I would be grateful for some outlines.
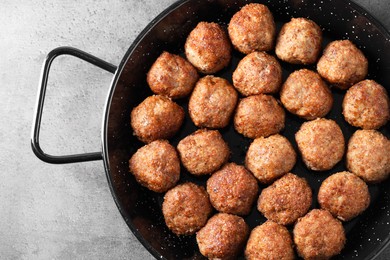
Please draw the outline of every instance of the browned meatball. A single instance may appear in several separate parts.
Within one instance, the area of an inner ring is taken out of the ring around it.
[[[350,88],[346,93],[343,102],[343,115],[348,123],[356,127],[360,127],[364,129],[377,129],[386,124],[390,118],[390,102],[385,88],[373,80],[363,80]]]
[[[240,252],[243,248],[247,239],[250,230],[242,217],[224,213],[218,213],[208,220],[207,224],[197,233],[196,238],[201,254],[210,259],[234,259]]]
[[[352,136],[349,141],[346,157],[346,163],[348,170],[370,183],[375,183],[380,182],[388,178],[390,173],[390,140],[379,132],[375,130],[357,130]]]
[[[275,23],[271,12],[265,5],[254,3],[246,5],[231,18],[228,28],[229,35],[233,45],[237,50],[243,53],[248,54],[255,51],[268,51],[272,49],[274,43],[275,33]]]
[[[267,221],[261,225],[254,228],[250,234],[246,247],[245,252],[246,259],[251,260],[291,260],[295,259],[292,239],[290,234],[286,227],[283,226],[272,221]]]
[[[208,195],[204,188],[192,183],[184,183],[171,189],[165,194],[162,206],[162,210],[165,222],[169,229],[178,235],[188,235],[193,234],[205,225],[212,211],[212,207],[209,200]]]
[[[184,109],[166,97],[158,95],[146,97],[146,99],[131,111],[131,125],[134,132],[138,139],[146,143],[148,143],[158,139],[168,139],[174,136],[182,125],[184,118]]]
[[[180,175],[180,160],[174,147],[169,144],[167,140],[156,140],[142,147],[136,151],[129,161],[129,167],[130,171],[134,176],[138,183],[151,190],[157,192],[164,192],[173,187],[179,179]]]
[[[369,205],[370,201],[370,194],[366,183],[361,179],[355,175],[349,172],[338,172],[325,179],[321,185],[318,195],[318,201],[323,209],[327,210],[342,221],[347,221],[362,213]]]
[[[349,40],[337,40],[339,41],[334,41],[328,44],[324,51],[322,56],[317,64],[317,70],[320,75],[330,83],[342,89],[347,89],[354,84],[362,80],[367,76],[368,70],[368,61],[362,52]]]
[[[177,147],[180,155],[181,161],[185,168],[191,173],[195,175],[201,175],[210,174],[217,170],[228,160],[230,153],[229,147],[217,130],[209,130],[203,129],[197,131],[181,140]]]
[[[227,34],[220,25],[216,23],[200,22],[190,33],[185,44],[185,53],[188,60],[201,72],[207,74],[212,74],[224,68],[229,64],[231,57],[231,44]]]
[[[195,84],[199,77],[196,69],[187,61],[183,58],[177,55],[172,54],[167,52],[163,52],[157,59],[152,66],[147,75],[147,81],[151,89],[154,93],[169,97],[173,99],[185,97],[189,95],[194,88]]]
[[[276,43],[275,52],[279,59],[294,64],[312,64],[316,62],[321,50],[322,38],[322,32],[320,27],[316,23],[309,19],[303,18],[292,18],[290,22],[284,24],[278,36]]]
[[[234,126],[237,132],[238,132],[249,138],[265,137],[280,132],[284,128],[285,120],[285,113],[283,108],[279,104],[275,98],[269,95],[260,94],[247,97],[240,100],[236,110],[236,113],[234,119]]]
[[[257,206],[258,210],[268,219],[283,225],[288,225],[292,224],[300,217],[306,214],[310,207],[312,202],[312,192],[310,187],[306,180],[288,172],[286,175],[277,180],[270,186],[262,190],[261,194],[260,194]]]
[[[345,148],[345,143],[342,131],[338,125],[332,120],[323,118],[303,123],[300,129],[295,135],[296,141],[304,162],[309,169],[317,171],[322,171],[331,169],[342,159]]]
[[[279,90],[282,80],[282,71],[281,67],[279,63],[273,56],[269,55],[264,52],[253,52],[244,57],[239,63],[236,69],[233,73],[233,83],[235,87],[242,95],[246,96],[260,94],[275,93]]]
[[[294,241],[296,245],[297,251],[300,256],[305,259],[328,259],[335,255],[339,254],[344,247],[346,240],[344,229],[340,221],[336,219],[326,210],[314,209],[306,215],[298,220],[293,230]]]
[[[328,86],[317,73],[307,69],[301,69],[290,74],[289,76],[283,85],[280,94],[280,99],[285,108],[290,112],[303,118],[309,120],[325,116],[331,109],[333,104],[333,96]]]
[[[248,149],[245,160],[245,165],[254,175],[260,182],[265,184],[270,183],[284,174],[290,171],[294,166],[296,162],[296,153],[291,144],[285,137],[278,134],[265,137],[256,138],[251,144]]]
[[[226,80],[219,77],[207,76],[202,78],[197,82],[194,90],[190,98],[188,107],[190,116],[195,125],[199,127],[216,128],[222,128],[228,125],[238,100],[238,94],[232,85]]]
[[[250,213],[254,201],[255,201],[258,191],[258,185],[256,179],[242,166],[232,163],[227,164],[221,169],[213,174],[207,181],[207,191],[210,197],[210,201],[214,208],[221,212],[239,215],[246,215]]]

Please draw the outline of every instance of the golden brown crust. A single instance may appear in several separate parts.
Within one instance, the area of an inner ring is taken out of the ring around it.
[[[203,129],[197,131],[181,140],[177,146],[182,164],[191,174],[200,175],[210,174],[217,170],[225,163],[226,163],[230,155],[230,151],[228,145],[223,139],[220,133],[216,130],[211,130]]]
[[[197,127],[218,128],[226,127],[229,123],[235,108],[238,101],[238,94],[232,85],[225,79],[213,76],[205,76],[198,81],[190,98],[188,106],[189,114],[192,120]]]
[[[243,248],[247,239],[249,232],[249,228],[242,217],[224,213],[218,213],[209,219],[206,225],[201,230],[197,232],[196,238],[201,254],[210,259],[235,259],[235,258]]]
[[[317,64],[317,71],[322,77],[330,83],[341,89],[347,89],[356,83],[362,80],[367,76],[368,70],[368,63],[367,59],[362,52],[349,40],[337,40],[339,41],[334,41],[328,44]]]
[[[246,96],[259,94],[276,93],[279,89],[281,85],[282,79],[282,70],[280,65],[278,61],[273,56],[269,55],[264,52],[253,52],[244,57],[239,63],[236,69],[233,73],[232,79],[235,87],[242,95]]]
[[[318,197],[318,201],[322,208],[329,211],[334,216],[343,221],[348,221],[360,214],[369,206],[370,200],[370,194],[366,183],[361,179],[352,173],[344,171],[333,174],[323,181],[319,190]]]
[[[388,178],[390,174],[390,141],[386,136],[375,130],[357,130],[352,136],[349,141],[346,157],[346,165],[348,170],[370,183],[378,183]]]
[[[212,74],[224,68],[229,64],[231,57],[231,44],[227,34],[220,25],[216,23],[200,22],[190,33],[185,44],[185,53],[188,60],[201,72],[207,74]]]
[[[333,103],[333,96],[328,86],[317,73],[307,69],[301,69],[290,74],[289,76],[283,85],[280,94],[280,99],[285,108],[290,112],[308,120],[323,117],[331,110]]]
[[[208,195],[205,189],[202,187],[192,183],[184,183],[171,189],[165,194],[162,206],[162,210],[165,222],[170,230],[179,235],[188,235],[193,234],[205,225],[212,211],[212,207],[210,203]]]
[[[246,215],[250,213],[258,192],[258,185],[256,179],[242,166],[232,163],[228,163],[210,177],[207,182],[207,191],[210,197],[210,201],[214,208],[221,212],[239,215]]]
[[[306,180],[288,172],[287,174],[277,180],[271,185],[263,190],[260,195],[257,206],[258,210],[268,219],[283,225],[288,225],[292,224],[300,217],[306,214],[310,207],[312,202],[312,192],[310,187]]]
[[[296,153],[290,142],[283,136],[277,134],[264,138],[265,137],[256,138],[248,148],[245,160],[245,165],[254,175],[260,182],[265,184],[270,183],[284,174],[290,171],[294,166],[296,162]]]
[[[229,23],[228,30],[230,38],[234,47],[239,51],[245,54],[248,54],[255,51],[267,51],[271,50],[274,44],[275,32],[275,24],[272,13],[270,11],[265,5],[254,3],[244,5],[241,10],[234,14]]]
[[[169,144],[167,140],[156,140],[142,147],[136,151],[129,161],[129,169],[139,184],[153,191],[161,193],[166,191],[175,185],[179,179],[180,175],[180,161],[177,153],[174,147]]]
[[[160,139],[168,139],[174,136],[182,125],[184,118],[184,109],[166,97],[158,95],[154,95],[146,98],[146,99],[131,111],[131,125],[134,132],[138,139],[146,143],[148,143]]]
[[[245,251],[245,255],[246,259],[251,260],[290,260],[295,259],[295,254],[294,252],[292,239],[290,234],[286,227],[283,226],[272,221],[267,221],[261,225],[254,228],[250,234],[246,247]]]
[[[199,77],[196,69],[187,61],[183,58],[177,55],[172,54],[164,51],[157,59],[152,66],[147,74],[147,81],[152,91],[157,94],[169,97],[173,99],[181,98],[185,97],[189,95],[193,89]]]
[[[331,169],[342,159],[345,148],[345,143],[343,134],[340,128],[335,121],[328,119],[321,118],[315,120],[303,123],[300,129],[295,135],[296,141],[304,162],[309,169],[317,171],[322,171]]]
[[[285,120],[285,113],[283,108],[279,104],[276,99],[269,95],[259,94],[260,95],[255,95],[244,98],[239,101],[234,118],[234,126],[237,132],[238,132],[249,138],[254,139],[260,137],[266,137],[273,134],[279,133],[284,128]]]
[[[350,88],[346,93],[342,105],[344,118],[351,125],[365,129],[377,129],[386,124],[390,118],[390,102],[385,88],[373,80],[363,80]]]
[[[344,247],[346,240],[344,229],[340,221],[336,219],[326,210],[314,209],[298,220],[294,227],[293,232],[294,240],[298,254],[305,259],[329,259],[333,256],[339,254]]]
[[[294,64],[312,64],[316,62],[321,50],[322,38],[322,32],[320,27],[316,23],[309,19],[303,18],[292,18],[290,22],[284,24],[278,36],[276,43],[275,52],[279,59]]]

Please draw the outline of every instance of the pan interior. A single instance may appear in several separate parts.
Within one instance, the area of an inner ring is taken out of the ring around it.
[[[128,173],[128,160],[137,149],[143,145],[132,133],[129,121],[131,109],[152,94],[146,82],[146,74],[152,64],[163,50],[183,56],[183,46],[188,33],[201,21],[214,21],[226,27],[232,15],[250,1],[209,0],[205,1],[188,0],[179,2],[173,5],[152,21],[131,46],[125,55],[113,82],[108,98],[103,129],[103,150],[107,176],[114,199],[127,224],[141,242],[156,258],[177,259],[203,259],[198,250],[194,236],[178,237],[167,229],[161,211],[163,195],[154,193],[138,185],[132,175]],[[303,0],[269,0],[267,1],[251,1],[266,4],[272,12],[279,31],[283,23],[287,22],[293,17],[304,17],[314,20],[323,30],[324,41],[323,47],[332,40],[350,39],[362,50],[369,60],[369,79],[374,79],[385,87],[389,93],[390,67],[388,63],[390,56],[390,37],[383,27],[362,9],[351,2],[334,0],[323,1]],[[347,245],[337,259],[348,259],[352,258],[367,259],[373,258],[386,244],[389,239],[390,224],[389,193],[389,181],[380,184],[369,186],[372,202],[364,214],[344,224],[347,235]],[[346,170],[344,159],[329,171],[317,173],[308,171],[299,157],[298,161],[292,172],[307,179],[313,190],[313,201],[312,208],[318,208],[316,198],[319,186],[326,177],[335,172]],[[230,161],[243,164],[247,148],[251,141],[235,132],[231,125],[220,131],[232,150]],[[332,90],[334,98],[334,108],[326,117],[335,120],[340,126],[347,141],[356,129],[345,122],[341,113],[341,103],[344,95],[343,91]],[[289,139],[297,151],[294,135],[304,121],[286,112],[286,128],[280,133]],[[175,146],[183,138],[196,130],[187,113],[185,122],[179,133],[170,142]],[[227,68],[216,74],[232,82],[231,76],[239,60],[243,58],[243,54],[233,51],[233,60]],[[263,223],[266,219],[254,208],[245,219],[251,228]],[[207,178],[197,178],[189,175],[182,166],[181,182],[190,181],[204,185]],[[292,71],[303,67],[282,62],[284,81]],[[389,124],[379,130],[389,138],[390,134]],[[187,110],[188,98],[176,101]],[[315,65],[305,67],[315,70]],[[265,187],[260,185],[260,190]]]

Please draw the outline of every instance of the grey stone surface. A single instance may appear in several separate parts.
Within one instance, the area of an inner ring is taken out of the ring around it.
[[[115,205],[110,193],[101,161],[66,165],[52,165],[44,163],[35,157],[30,148],[30,132],[41,66],[44,57],[52,49],[62,45],[77,47],[112,63],[118,64],[128,47],[143,28],[159,13],[171,4],[174,0],[119,0],[105,1],[87,0],[83,1],[69,0],[1,0],[0,7],[0,108],[2,116],[0,127],[0,259],[152,259],[151,255],[140,244],[124,223]],[[49,153],[56,154],[87,152],[100,150],[102,110],[112,75],[70,57],[62,57],[53,62],[43,119],[41,138],[42,147]],[[357,0],[386,26],[390,30],[390,2],[386,0]],[[386,250],[379,259],[390,259],[390,250]]]

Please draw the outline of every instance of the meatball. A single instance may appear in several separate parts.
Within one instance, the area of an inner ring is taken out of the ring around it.
[[[390,118],[390,111],[389,98],[385,88],[373,80],[363,80],[350,88],[346,93],[343,102],[343,114],[347,122],[353,126],[365,129],[377,129],[386,124]]]
[[[200,175],[210,174],[217,170],[225,163],[226,163],[230,155],[230,151],[228,145],[223,139],[220,133],[216,130],[209,130],[203,129],[197,131],[181,140],[177,147],[183,165],[191,174]]]
[[[248,54],[255,51],[268,51],[273,48],[275,35],[275,24],[273,16],[269,9],[264,5],[256,3],[252,3],[246,5],[239,11],[233,15],[228,26],[228,32],[233,46],[239,51],[245,54]]]
[[[312,64],[316,62],[321,50],[322,38],[322,32],[320,27],[316,23],[309,19],[303,18],[292,18],[291,21],[283,25],[276,42],[275,52],[279,59],[289,63],[298,64]]]
[[[205,225],[212,211],[212,207],[209,200],[208,195],[204,188],[193,183],[188,182],[177,186],[171,189],[165,194],[162,206],[162,210],[166,225],[177,235],[188,235],[193,234]]]
[[[289,173],[274,182],[273,184],[262,190],[261,194],[260,194],[257,206],[258,210],[268,219],[283,225],[288,225],[292,224],[300,217],[304,216],[310,208],[312,201],[312,192],[310,187],[306,180],[291,173]]]
[[[239,101],[234,118],[234,126],[237,132],[249,138],[267,137],[267,136],[278,133],[284,128],[285,120],[285,113],[283,108],[279,104],[275,98],[269,95],[259,94],[260,95],[255,95],[244,98]]]
[[[254,228],[250,234],[246,247],[245,252],[246,259],[251,260],[291,260],[295,259],[292,239],[290,234],[286,227],[283,226],[272,221],[267,221],[261,225]]]
[[[208,220],[207,224],[199,231],[197,233],[196,238],[201,254],[210,259],[234,259],[238,255],[245,245],[249,232],[249,228],[242,217],[224,213],[218,213]]]
[[[339,41],[334,41],[328,44],[317,64],[317,71],[322,77],[330,83],[341,89],[347,89],[356,83],[362,80],[367,76],[368,70],[368,61],[362,52],[349,40],[337,40]]]
[[[173,99],[181,98],[185,97],[189,95],[193,89],[199,77],[196,69],[187,61],[183,58],[177,55],[172,54],[167,52],[163,52],[157,59],[152,66],[149,71],[147,75],[147,82],[154,93],[157,94],[169,97]]]
[[[190,116],[195,125],[199,127],[216,128],[222,128],[228,125],[237,103],[238,99],[238,94],[232,85],[225,79],[219,77],[207,76],[202,78],[197,82],[194,90],[190,98],[188,107]]]
[[[138,183],[152,191],[161,193],[166,191],[174,186],[180,178],[180,161],[177,153],[174,147],[169,144],[167,140],[156,140],[142,147],[135,152],[129,161],[129,167],[130,171],[134,176]]]
[[[285,83],[284,83],[280,92],[280,99],[285,108],[290,112],[303,118],[308,120],[323,117],[331,110],[333,103],[333,96],[328,86],[317,73],[307,69],[301,69],[290,74]]]
[[[213,174],[207,181],[207,191],[210,197],[210,201],[214,208],[221,212],[239,215],[246,215],[250,213],[254,201],[255,201],[258,191],[258,185],[256,179],[242,166],[232,163],[227,164],[221,169]]]
[[[184,119],[184,109],[166,97],[158,95],[146,97],[146,99],[131,111],[131,125],[135,134],[139,140],[148,143],[158,139],[168,139],[174,136],[180,128]]]
[[[220,25],[216,23],[200,22],[190,33],[185,43],[185,53],[188,60],[201,72],[207,74],[212,74],[224,68],[229,64],[231,57],[231,44],[227,34]]]
[[[321,185],[318,195],[318,201],[322,208],[329,211],[331,213],[336,217],[343,221],[348,221],[360,214],[369,206],[370,200],[370,194],[366,183],[361,179],[355,175],[349,172],[338,172],[325,179]]]
[[[346,157],[346,165],[348,170],[370,183],[377,183],[387,179],[390,173],[390,140],[379,132],[375,130],[357,130],[349,140]]]
[[[251,144],[248,149],[245,160],[245,164],[248,170],[250,170],[259,181],[264,184],[270,183],[284,174],[292,170],[296,162],[296,153],[291,144],[285,137],[278,134],[265,137],[256,138]]]
[[[280,65],[278,61],[273,56],[269,55],[264,52],[253,52],[244,57],[239,63],[236,69],[233,73],[232,79],[235,87],[242,95],[246,96],[260,94],[275,93],[279,90],[282,80],[282,70]]]
[[[324,171],[332,168],[342,159],[345,148],[345,143],[343,134],[339,126],[332,120],[323,118],[303,123],[300,129],[295,135],[296,141],[304,162],[309,169],[317,171]]]
[[[298,220],[293,230],[294,241],[296,245],[297,251],[300,256],[305,259],[328,259],[335,255],[339,254],[344,247],[346,240],[344,229],[340,221],[336,219],[326,210],[314,209],[306,215]]]

